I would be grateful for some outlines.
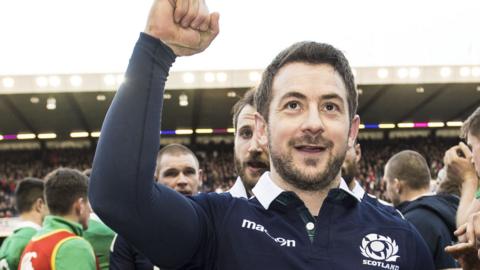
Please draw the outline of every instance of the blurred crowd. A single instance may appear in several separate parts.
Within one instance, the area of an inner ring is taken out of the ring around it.
[[[3,151],[0,157],[0,217],[6,217],[15,215],[15,210],[13,206],[13,195],[17,181],[26,177],[35,177],[42,178],[49,172],[59,167],[66,167],[75,168],[81,171],[91,167],[94,151],[90,149],[60,149],[44,151],[36,150]],[[406,139],[372,140],[360,140],[362,151],[362,158],[360,162],[360,169],[358,179],[367,192],[385,200],[386,183],[382,181],[384,167],[389,157],[400,151],[408,149],[417,151],[425,157],[430,167],[432,178],[436,179],[437,173],[443,166],[443,155],[448,148],[458,143],[459,138],[408,138]],[[212,142],[208,144],[200,144],[188,147],[193,149],[199,160],[203,173],[203,185],[201,189],[204,192],[222,192],[228,190],[236,180],[237,175],[233,159],[233,143],[216,143]]]

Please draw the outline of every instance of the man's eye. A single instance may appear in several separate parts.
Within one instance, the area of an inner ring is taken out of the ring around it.
[[[173,177],[177,176],[178,172],[166,172],[165,174],[164,172],[164,177]]]
[[[328,103],[324,105],[324,109],[329,112],[335,111],[339,111],[339,107],[336,104],[332,103]]]
[[[243,138],[251,138],[253,136],[253,132],[250,130],[243,130],[240,132],[240,136]]]
[[[197,172],[196,171],[192,169],[190,170],[185,170],[184,173],[186,175],[193,175]]]
[[[292,102],[289,102],[286,104],[286,108],[290,110],[298,110],[300,108],[300,104],[299,103],[295,101],[290,101]]]

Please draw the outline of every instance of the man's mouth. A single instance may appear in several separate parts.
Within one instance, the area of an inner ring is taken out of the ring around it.
[[[247,161],[247,166],[250,167],[257,169],[266,169],[268,167],[266,163],[261,161]]]
[[[249,168],[257,171],[261,170],[265,170],[269,168],[268,167],[266,163],[261,161],[249,161],[245,163]]]
[[[318,145],[298,145],[294,146],[294,148],[299,151],[309,153],[319,153],[324,151],[328,148],[327,147]]]
[[[189,196],[193,195],[191,191],[187,190],[178,190],[176,191],[184,195]]]

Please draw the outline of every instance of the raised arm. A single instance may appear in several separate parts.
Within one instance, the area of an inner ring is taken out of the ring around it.
[[[162,267],[175,267],[186,263],[198,249],[204,236],[206,220],[198,206],[169,188],[155,185],[153,179],[156,157],[160,142],[159,136],[164,87],[170,67],[177,56],[194,54],[205,50],[218,33],[218,13],[209,14],[204,2],[200,0],[156,0],[152,6],[145,31],[140,37],[134,49],[126,74],[126,79],[115,96],[104,121],[94,160],[89,190],[89,197],[94,210],[108,226],[126,238],[156,264]]]
[[[454,179],[458,179],[462,184],[460,203],[458,207],[456,221],[458,227],[467,222],[470,215],[480,210],[480,203],[476,200],[475,196],[478,186],[478,179],[472,159],[472,154],[470,149],[462,142],[460,144],[452,147],[445,153],[444,162],[446,167],[447,177]],[[458,154],[462,152],[462,156]]]

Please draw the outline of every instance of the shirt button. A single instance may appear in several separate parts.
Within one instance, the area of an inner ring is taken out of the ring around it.
[[[306,229],[308,230],[312,230],[316,227],[315,226],[313,222],[308,222],[306,225]]]

